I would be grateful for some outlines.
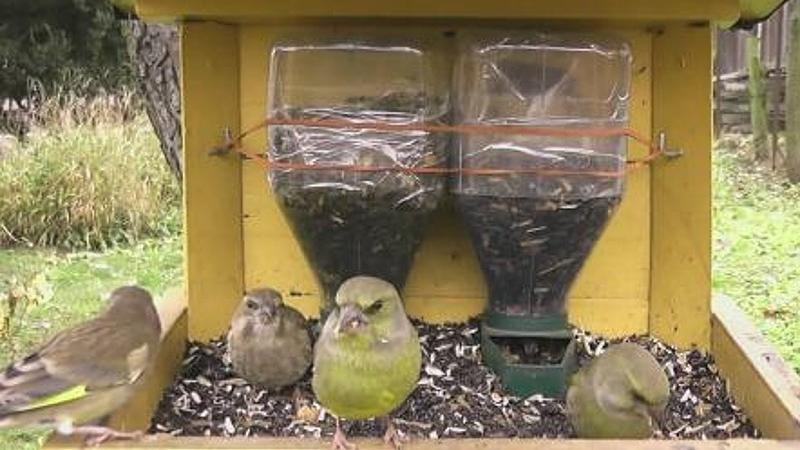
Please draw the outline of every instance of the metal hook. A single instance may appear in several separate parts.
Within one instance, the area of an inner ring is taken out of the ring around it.
[[[215,146],[208,152],[209,156],[221,156],[228,153],[228,152],[233,146],[233,137],[231,128],[227,126],[223,128],[222,139],[223,144]]]
[[[658,135],[658,150],[665,158],[670,159],[674,159],[680,157],[684,155],[684,150],[679,148],[673,149],[667,148],[667,139],[665,131],[661,131]]]

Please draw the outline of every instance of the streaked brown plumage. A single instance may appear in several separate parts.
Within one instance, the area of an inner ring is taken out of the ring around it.
[[[238,374],[252,383],[271,388],[278,388],[293,384],[305,374],[311,364],[312,356],[312,348],[305,318],[295,309],[284,304],[280,293],[270,288],[262,288],[246,293],[233,317],[228,337],[229,354],[234,369]]]
[[[60,332],[48,340],[33,353],[9,366],[0,377],[0,427],[15,427],[38,426],[52,427],[64,434],[87,434],[90,443],[97,443],[112,438],[133,438],[137,433],[122,433],[100,426],[74,426],[92,422],[109,414],[125,404],[148,369],[157,351],[161,330],[160,321],[151,297],[147,291],[135,286],[125,286],[112,291],[107,309],[91,320]]]

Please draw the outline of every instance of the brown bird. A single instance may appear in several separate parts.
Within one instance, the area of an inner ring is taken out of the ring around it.
[[[295,309],[283,303],[281,294],[271,288],[263,288],[248,292],[243,298],[233,318],[228,337],[228,349],[234,371],[250,382],[269,388],[278,388],[293,384],[305,374],[311,364],[312,356],[312,348],[305,318]]]
[[[95,318],[54,335],[33,353],[7,367],[0,377],[0,427],[42,426],[52,428],[61,434],[77,434],[85,436],[87,444],[94,445],[110,439],[133,439],[141,436],[142,432],[124,433],[102,426],[90,424],[123,406],[134,392],[153,360],[158,348],[161,330],[160,320],[150,295],[146,290],[135,286],[125,286],[112,291],[107,308]]]

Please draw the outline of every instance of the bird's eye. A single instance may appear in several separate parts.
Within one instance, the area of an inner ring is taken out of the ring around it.
[[[248,299],[246,303],[246,304],[248,308],[249,309],[253,310],[258,308],[258,305],[256,301],[249,299]]]
[[[377,300],[364,310],[364,313],[370,315],[368,314],[373,314],[377,312],[382,308],[384,301],[382,300]]]

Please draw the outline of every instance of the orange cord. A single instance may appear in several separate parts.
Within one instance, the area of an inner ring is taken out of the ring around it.
[[[636,169],[648,164],[662,154],[661,150],[645,137],[633,129],[621,128],[584,127],[578,128],[532,127],[521,125],[498,125],[476,124],[449,125],[424,123],[401,124],[382,122],[352,122],[347,120],[326,118],[310,119],[266,118],[260,123],[244,131],[236,138],[218,151],[233,150],[244,157],[255,160],[268,169],[323,170],[340,170],[354,172],[372,172],[395,171],[419,174],[440,174],[459,173],[475,175],[537,174],[551,176],[591,176],[613,178],[623,177],[627,171],[575,171],[551,169],[504,169],[482,168],[404,167],[385,167],[354,165],[310,165],[302,163],[288,163],[271,161],[262,155],[247,152],[242,147],[242,140],[249,135],[267,126],[308,126],[328,128],[388,131],[414,131],[444,133],[524,135],[576,137],[604,137],[627,136],[649,149],[648,155],[644,158],[627,161],[628,170]]]

